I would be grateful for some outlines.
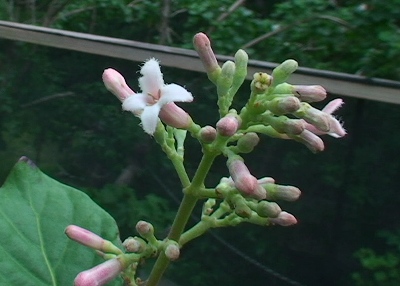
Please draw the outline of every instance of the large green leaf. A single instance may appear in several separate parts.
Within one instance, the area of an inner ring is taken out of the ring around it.
[[[65,227],[71,224],[79,225],[115,243],[116,245],[120,245],[118,229],[114,219],[82,192],[53,180],[42,172],[26,157],[22,157],[14,167],[0,191],[0,285],[72,285],[75,277],[79,272],[95,266],[103,261],[94,251],[68,239],[64,233]],[[122,285],[121,280],[116,280],[113,285]]]

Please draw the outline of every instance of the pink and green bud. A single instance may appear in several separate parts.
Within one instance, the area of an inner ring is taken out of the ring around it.
[[[197,33],[193,39],[193,43],[196,50],[201,60],[209,78],[215,84],[221,72],[221,69],[219,65],[215,55],[211,47],[210,41],[208,37],[203,33]]]
[[[270,218],[268,219],[269,223],[284,226],[289,226],[293,225],[297,223],[297,219],[291,214],[286,212],[287,211],[283,211],[279,213],[279,215],[275,218]]]
[[[120,254],[123,252],[111,242],[106,240],[94,233],[88,230],[75,225],[69,225],[65,230],[66,235],[71,239],[81,244],[96,250],[107,253]]]
[[[247,167],[239,156],[238,156],[228,159],[227,164],[229,171],[236,188],[242,193],[248,196],[255,198],[259,200],[264,199],[266,195],[265,189],[261,187],[258,183],[257,179],[250,173]]]
[[[313,107],[307,103],[302,103],[300,109],[295,112],[294,115],[305,120],[307,122],[313,125],[319,130],[323,132],[328,132],[330,129],[330,124],[332,116],[329,114],[319,110]]]
[[[253,75],[253,79],[251,83],[251,90],[256,94],[262,94],[266,93],[272,82],[272,77],[266,73],[258,72]]]
[[[262,217],[269,217],[274,218],[278,217],[278,216],[282,210],[281,209],[277,203],[273,202],[263,201],[259,201],[261,202],[258,202],[256,210],[257,214]]]
[[[123,245],[127,251],[128,252],[133,252],[138,253],[143,252],[146,248],[146,242],[142,239],[138,237],[128,237],[123,243]]]
[[[327,94],[325,89],[322,86],[318,85],[293,85],[293,91],[294,95],[300,99],[301,101],[310,102],[316,102],[321,101],[325,99]]]
[[[154,234],[154,229],[153,225],[145,221],[139,221],[136,225],[136,229],[139,234],[143,237],[153,236]]]
[[[262,116],[263,121],[268,124],[271,125],[274,129],[280,133],[290,134],[295,135],[301,134],[305,128],[305,124],[303,120],[289,118],[283,115],[281,116],[275,116],[269,113],[264,113]]]
[[[239,119],[237,116],[233,115],[227,115],[219,120],[216,125],[216,129],[219,134],[226,137],[233,136],[236,132],[238,129],[240,125]]]
[[[159,116],[162,121],[169,126],[181,129],[188,129],[191,125],[193,123],[192,119],[188,113],[178,106],[173,102],[172,102],[163,106],[160,111]]]
[[[316,135],[312,132],[308,130],[304,130],[300,135],[292,136],[294,137],[290,136],[290,137],[299,142],[305,145],[308,149],[314,153],[320,152],[324,150],[324,144],[321,138]]]
[[[292,96],[289,96],[285,97],[277,97],[273,99],[270,101],[265,102],[265,107],[269,110],[274,114],[277,115],[281,115],[295,112],[299,109],[301,105],[300,100],[296,97]]]
[[[261,185],[275,183],[275,180],[271,177],[264,177],[259,179],[258,178],[258,183]]]
[[[269,200],[276,200],[293,201],[297,200],[301,194],[301,192],[297,187],[291,186],[287,186],[272,184],[263,184],[263,186],[266,190],[266,199]]]
[[[125,268],[119,259],[120,258],[113,258],[102,263],[88,270],[82,272],[78,274],[74,281],[74,286],[99,286],[104,285],[109,282],[116,278]]]
[[[253,151],[255,146],[259,143],[260,140],[258,135],[254,132],[248,132],[240,138],[237,142],[237,147],[239,152],[244,153],[249,153]]]
[[[273,80],[272,83],[273,87],[286,81],[293,72],[298,68],[298,64],[295,60],[291,59],[288,59],[279,65],[273,70],[272,75]]]
[[[176,243],[171,243],[171,241],[169,241],[169,242],[165,249],[164,253],[167,258],[172,261],[174,261],[178,259],[180,254],[180,249],[178,244]]]
[[[135,92],[130,89],[126,82],[124,78],[120,73],[115,70],[111,68],[105,69],[102,76],[105,87],[112,93],[122,102],[127,98],[130,96],[135,94]]]
[[[202,127],[199,132],[199,139],[204,143],[212,143],[215,139],[217,135],[217,132],[215,128],[211,126],[204,126],[206,127]]]

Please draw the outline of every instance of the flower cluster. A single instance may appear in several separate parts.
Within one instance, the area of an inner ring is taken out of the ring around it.
[[[152,59],[147,60],[141,68],[139,82],[141,93],[136,93],[130,89],[122,75],[110,68],[103,72],[103,81],[107,89],[113,93],[122,103],[122,108],[140,118],[144,131],[154,137],[173,164],[181,181],[184,197],[168,237],[158,240],[154,235],[154,228],[149,222],[139,221],[135,227],[140,237],[130,237],[124,241],[125,253],[109,242],[90,232],[74,226],[67,227],[66,233],[69,237],[98,251],[107,261],[89,270],[80,273],[75,281],[76,285],[102,285],[122,273],[125,280],[134,286],[137,281],[134,277],[139,262],[150,257],[159,256],[154,269],[146,285],[157,285],[160,277],[169,261],[176,260],[180,254],[180,248],[188,242],[201,235],[211,228],[237,225],[244,222],[265,226],[274,225],[289,226],[297,223],[295,216],[281,209],[277,201],[296,201],[301,193],[298,187],[276,184],[274,178],[266,177],[258,178],[252,175],[245,161],[244,154],[251,153],[260,141],[260,135],[300,142],[313,152],[318,152],[324,150],[324,143],[320,137],[325,134],[338,138],[344,136],[346,132],[338,119],[332,115],[344,102],[340,99],[331,100],[321,111],[310,104],[326,99],[326,89],[318,85],[292,85],[286,82],[290,76],[297,68],[297,61],[288,60],[277,66],[270,75],[262,72],[254,74],[250,87],[251,91],[247,103],[240,110],[232,109],[234,97],[247,77],[248,55],[241,49],[235,55],[233,60],[228,60],[220,66],[213,51],[209,40],[205,34],[201,33],[194,36],[194,45],[210,80],[216,87],[216,98],[220,118],[214,125],[200,126],[194,123],[189,114],[174,102],[192,102],[193,96],[186,89],[176,84],[165,84],[158,60]],[[184,165],[184,145],[187,131],[201,143],[203,157],[193,178],[189,178]],[[225,156],[228,176],[222,178],[216,187],[205,188],[205,179],[215,158],[220,155]],[[185,225],[198,200],[204,200],[201,220],[191,228],[185,231]]]

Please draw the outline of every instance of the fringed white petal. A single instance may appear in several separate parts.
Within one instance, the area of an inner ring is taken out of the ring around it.
[[[147,95],[146,95],[142,93],[137,93],[139,94],[132,95],[127,98],[123,101],[122,106],[123,110],[130,111],[134,113],[137,113],[142,111],[147,105]]]
[[[142,126],[145,132],[151,135],[155,132],[158,121],[158,117],[161,107],[158,103],[151,106],[147,106],[143,111],[140,117],[141,118]]]
[[[164,105],[171,102],[189,102],[193,101],[193,97],[191,93],[181,86],[176,84],[168,84],[161,88],[161,96],[159,100],[159,104]]]
[[[140,72],[143,76],[139,78],[139,85],[143,93],[153,96],[156,99],[158,99],[159,91],[164,85],[163,75],[162,75],[158,61],[152,58],[143,64]]]
[[[332,114],[344,104],[343,100],[339,98],[338,98],[329,102],[322,110],[324,112],[330,114]]]

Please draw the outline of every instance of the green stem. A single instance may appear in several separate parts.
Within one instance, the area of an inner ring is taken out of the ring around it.
[[[204,181],[215,158],[219,154],[216,152],[205,152],[197,170],[194,176],[191,184],[187,187],[179,208],[171,228],[168,238],[172,240],[179,241],[180,237],[182,234],[190,216],[198,200],[197,193],[199,188],[200,188],[204,185]],[[148,280],[146,286],[157,286],[162,276],[169,264],[169,261],[163,252],[161,252],[151,272]]]

